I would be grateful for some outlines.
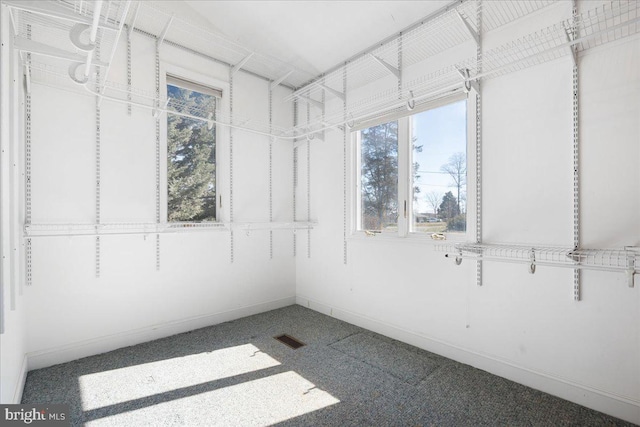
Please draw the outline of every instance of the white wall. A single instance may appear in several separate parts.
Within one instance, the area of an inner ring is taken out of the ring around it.
[[[0,250],[0,403],[18,403],[21,397],[27,369],[26,356],[26,336],[25,301],[22,295],[22,264],[23,254],[21,221],[23,213],[20,208],[21,186],[20,165],[22,164],[18,142],[21,136],[20,119],[22,87],[17,57],[12,51],[12,40],[8,37],[10,33],[9,18],[6,6],[0,4],[0,27],[2,43],[0,50],[0,209],[0,235],[2,236]]]
[[[37,368],[289,304],[292,300],[379,332],[634,422],[640,422],[640,301],[638,285],[630,290],[621,276],[613,273],[584,272],[582,302],[572,301],[572,271],[540,267],[534,276],[523,266],[485,263],[484,287],[476,287],[474,263],[465,261],[458,267],[435,251],[431,242],[412,239],[348,238],[348,264],[343,264],[342,133],[330,129],[323,140],[309,142],[311,164],[307,164],[307,143],[300,144],[296,195],[297,219],[306,220],[308,202],[316,229],[297,233],[297,258],[293,260],[292,231],[274,230],[273,259],[269,259],[269,231],[234,232],[234,260],[231,264],[229,231],[165,234],[161,235],[161,269],[155,270],[155,236],[102,236],[101,241],[101,278],[95,278],[95,241],[93,237],[33,237],[33,286],[21,288],[2,263],[4,332],[0,337],[1,403],[19,400],[28,354],[30,368]],[[570,245],[572,220],[571,131],[571,63],[569,57],[483,83],[483,220],[485,241]],[[595,49],[580,57],[582,221],[583,246],[601,248],[640,244],[640,145],[638,141],[640,117],[640,44],[637,38]],[[34,83],[33,89],[33,223],[94,222],[95,213],[95,99]],[[135,109],[128,117],[125,105],[102,103],[102,145],[101,209],[103,222],[155,221],[155,124],[148,110]],[[268,221],[268,142],[266,138],[234,130],[234,220],[239,221]],[[273,211],[276,222],[292,220],[292,144],[279,142],[273,146]],[[234,78],[234,114],[264,121],[267,116],[268,82],[240,72]],[[228,83],[228,68],[165,45],[161,51],[162,62]],[[133,37],[133,85],[154,92],[154,41],[136,33]],[[3,156],[2,209],[3,244],[20,242],[3,235],[23,221],[14,206],[23,192],[18,184],[8,185]],[[486,47],[539,28],[541,19],[555,22],[567,11],[567,3],[486,37]],[[228,134],[221,139],[220,174],[223,213],[228,219],[230,178]],[[276,125],[291,126],[291,105],[280,101],[288,91],[279,87],[273,101]],[[126,83],[124,49],[121,45],[109,78]],[[406,69],[405,79],[413,78],[439,66],[432,63]],[[14,273],[20,271],[20,245],[12,263]],[[4,56],[2,90],[8,86]],[[329,97],[328,108],[343,108]],[[2,144],[7,145],[7,128],[3,125]],[[7,197],[14,199],[13,208],[7,209]],[[3,42],[8,25],[3,15]],[[307,110],[298,111],[302,123]],[[8,223],[6,211],[14,212]]]
[[[311,257],[296,258],[296,278],[298,303],[553,394],[640,424],[640,285],[629,289],[623,274],[586,271],[582,273],[582,302],[572,300],[573,271],[542,266],[531,276],[526,266],[484,262],[483,287],[476,287],[476,263],[465,260],[460,267],[433,250],[433,242],[412,239],[350,236],[348,240],[348,264],[343,265],[342,134],[331,130],[324,142],[311,142],[311,179],[312,217],[319,225],[311,232]],[[524,243],[571,246],[573,219],[572,134],[572,61],[567,57],[484,82],[482,90],[483,172],[483,236],[486,243]],[[582,239],[584,247],[603,248],[640,244],[640,103],[640,40],[636,37],[590,50],[580,57]],[[523,34],[566,18],[570,3],[564,3],[486,37],[487,46],[495,46],[519,33]],[[305,235],[298,242],[307,245]],[[425,71],[434,64],[424,64]]]
[[[292,255],[292,230],[274,230],[273,260],[269,250],[269,231],[234,232],[234,260],[231,264],[229,231],[195,231],[160,235],[160,270],[156,271],[156,235],[101,236],[100,277],[96,279],[95,236],[58,237],[32,237],[33,285],[25,289],[28,331],[26,345],[30,369],[37,368],[295,303],[295,266]],[[33,84],[32,141],[33,224],[93,223],[95,216],[95,97],[71,93],[49,86]],[[150,111],[134,107],[130,117],[125,105],[104,100],[101,110],[101,219],[103,223],[126,222],[155,222],[155,122]],[[269,140],[265,137],[234,130],[233,192],[235,221],[269,221]],[[229,67],[164,44],[160,49],[161,69],[178,67],[189,74],[197,73],[224,86],[223,103],[229,104]],[[239,71],[234,77],[233,92],[234,115],[268,120],[268,81]],[[292,216],[291,193],[292,143],[278,142],[273,147],[273,199],[274,221],[290,221]],[[155,92],[155,40],[134,32],[132,39],[132,74],[134,88]],[[229,220],[229,130],[218,127],[218,177],[223,200],[222,219]],[[279,86],[273,93],[274,125],[291,127],[293,118],[291,105],[281,101],[290,91]],[[125,40],[124,36],[109,75],[110,80],[126,84]]]

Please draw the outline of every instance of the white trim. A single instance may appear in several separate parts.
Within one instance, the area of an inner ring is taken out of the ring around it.
[[[447,240],[452,241],[461,242],[467,240],[468,236],[472,236],[469,232],[471,225],[475,225],[475,204],[472,212],[469,208],[469,199],[475,200],[475,182],[470,187],[470,181],[468,177],[475,176],[475,161],[470,162],[469,159],[475,159],[475,123],[476,97],[463,94],[459,94],[441,98],[412,111],[409,117],[408,130],[408,140],[410,145],[413,138],[413,118],[424,112],[451,105],[458,102],[465,101],[465,121],[466,149],[465,153],[466,161],[466,175],[465,182],[467,199],[465,204],[466,212],[466,229],[464,233],[456,232],[443,232]],[[410,193],[407,198],[409,206],[409,210],[407,220],[408,237],[422,239],[426,237],[430,240],[431,233],[420,232],[411,230],[414,224],[413,201],[413,174],[405,178],[411,182],[409,187]],[[407,170],[412,170],[413,166],[413,149],[409,151],[410,156]],[[473,194],[473,198],[468,196]]]
[[[362,227],[361,178],[361,157],[359,154],[361,151],[361,132],[359,130],[350,132],[349,138],[351,155],[347,165],[348,170],[352,171],[347,175],[351,176],[351,181],[348,190],[350,194],[349,212],[349,216],[351,220],[349,225],[350,235],[357,233],[365,234],[360,231]]]
[[[171,85],[177,87],[193,91],[212,96],[216,98],[222,98],[222,90],[205,85],[201,84],[198,82],[184,79],[184,78],[167,73],[165,77],[167,85]]]
[[[420,245],[424,247],[433,249],[436,246],[448,243],[475,243],[475,241],[469,241],[467,235],[459,235],[456,233],[445,233],[447,239],[443,240],[434,240],[429,233],[424,233],[412,232],[405,236],[400,236],[395,232],[387,232],[375,233],[372,235],[368,235],[363,231],[354,231],[349,235],[347,236],[347,240],[352,241],[370,240],[388,243],[411,244]]]
[[[527,368],[495,355],[479,352],[433,337],[413,331],[357,313],[299,295],[295,298],[297,304],[363,328],[432,352],[462,363],[481,369],[493,374],[578,404],[633,423],[640,424],[640,400],[631,397],[619,395],[549,373]]]
[[[398,125],[398,174],[397,197],[397,216],[398,214],[397,224],[398,228],[397,235],[403,238],[407,237],[410,227],[410,222],[412,206],[411,200],[412,192],[412,181],[411,177],[412,173],[412,152],[411,133],[410,129],[411,123],[411,116],[405,116],[397,119]]]
[[[348,239],[362,239],[374,237],[391,240],[402,239],[409,239],[426,243],[442,243],[442,241],[432,241],[430,233],[412,232],[411,228],[413,224],[413,178],[411,173],[413,162],[413,151],[411,146],[413,117],[421,113],[465,100],[466,112],[466,139],[467,177],[475,175],[476,164],[468,159],[475,159],[476,155],[475,138],[475,125],[476,97],[461,93],[456,93],[451,95],[427,102],[410,111],[382,116],[363,125],[362,123],[350,129],[348,168],[347,175],[351,180],[348,184],[349,198],[347,218],[351,219],[348,228]],[[394,121],[398,122],[398,189],[397,200],[398,212],[397,231],[388,231],[384,230],[372,236],[362,229],[361,216],[362,205],[361,196],[361,131],[365,129]],[[467,178],[466,183],[467,189],[466,216],[467,228],[465,233],[444,233],[448,241],[463,242],[475,234],[475,198],[476,186],[474,181]],[[406,218],[404,214],[405,203],[407,211]]]
[[[229,83],[183,67],[167,62],[161,55],[160,62],[160,86],[161,94],[165,93],[167,84],[167,74],[213,88],[219,89],[223,94],[216,104],[216,109],[225,117],[230,116],[230,88]],[[227,158],[226,154],[229,143],[229,128],[225,126],[216,126],[216,222],[224,222],[228,218],[226,202],[221,209],[220,203],[221,197],[225,197],[223,191],[226,187],[226,168],[220,160]],[[167,122],[161,118],[160,123],[160,200],[160,217],[162,222],[167,222],[168,209],[167,204]]]
[[[284,307],[295,304],[295,295],[280,299],[220,312],[187,318],[127,331],[33,352],[27,353],[29,369],[38,369],[75,360],[81,358],[106,352],[198,329]]]
[[[26,380],[28,369],[28,358],[26,354],[25,354],[20,368],[18,380],[16,383],[13,399],[13,404],[20,404],[21,402]]]
[[[428,98],[425,100],[417,101],[414,108],[410,110],[401,106],[392,108],[388,111],[375,115],[366,116],[357,120],[355,125],[349,129],[353,132],[408,117],[428,110],[433,109],[468,98],[468,94],[462,91],[462,86],[452,91],[440,93],[435,97]]]

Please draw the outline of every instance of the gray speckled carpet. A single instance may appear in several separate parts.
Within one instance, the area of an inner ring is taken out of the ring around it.
[[[299,306],[285,308],[51,367],[28,372],[22,403],[39,404],[68,403],[71,407],[72,426],[111,426],[379,426],[621,426],[630,424],[485,372],[393,340]],[[272,338],[285,332],[308,344],[296,351]]]

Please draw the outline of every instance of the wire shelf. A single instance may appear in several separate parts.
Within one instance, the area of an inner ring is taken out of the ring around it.
[[[85,63],[89,49],[84,49],[72,41],[74,30],[82,28],[82,24],[89,26],[93,12],[94,2],[81,2],[82,4],[72,4],[68,2],[59,1],[57,2],[42,2],[30,9],[20,7],[21,3],[13,2],[7,3],[11,8],[14,25],[15,44],[21,51],[29,53],[31,57],[39,57],[41,61],[52,57],[67,61],[67,65],[78,62]],[[106,1],[101,9],[101,13],[98,23],[95,43],[96,47],[96,54],[91,63],[94,68],[89,72],[95,74],[97,66],[103,71],[102,75],[103,79],[108,72],[110,59],[115,51],[120,29],[116,24],[120,22],[125,18],[128,8],[128,2],[113,1]],[[80,32],[78,42],[88,46],[88,32]],[[24,61],[27,62],[26,55],[22,55]]]
[[[91,94],[101,94],[106,99],[152,110],[157,114],[169,110],[182,109],[187,116],[275,138],[288,140],[310,136],[325,130],[352,126],[388,113],[399,112],[413,101],[418,105],[461,90],[466,82],[493,78],[572,54],[573,45],[578,52],[638,33],[640,2],[633,0],[614,0],[543,29],[484,52],[479,65],[475,54],[414,79],[359,99],[347,95],[347,120],[341,106],[323,110],[315,106],[329,87],[329,98],[343,91],[343,74],[346,70],[348,92],[388,76],[398,64],[399,51],[404,66],[414,64],[471,40],[477,28],[478,2],[469,0],[462,2],[421,23],[400,37],[384,43],[291,94],[288,99],[311,103],[310,120],[289,129],[234,115],[233,120],[223,114],[177,104],[163,95],[137,89],[105,79],[105,73],[91,73],[88,84],[81,88]],[[157,38],[166,31],[165,43],[175,43],[230,64],[239,64],[251,54],[250,50],[206,28],[194,25],[164,10],[161,2],[134,2],[135,11],[126,14],[128,1],[110,1],[102,10],[99,33],[102,50],[115,49],[118,32],[114,30],[126,20],[130,26],[137,15],[134,27]],[[82,55],[69,41],[69,32],[75,22],[28,11],[9,1],[20,39],[46,40],[74,55]],[[527,1],[482,1],[482,31],[492,31],[556,3],[551,0],[531,0]],[[23,56],[24,63],[30,67],[33,81],[80,93],[79,87],[69,78],[66,60],[34,54]],[[283,82],[295,86],[309,79],[303,73],[273,58],[255,53],[242,68],[274,80],[292,72]],[[93,13],[91,1],[59,1],[52,3],[74,13],[78,20],[89,19]],[[468,70],[468,77],[463,78],[459,70]],[[105,53],[100,59],[110,57]]]
[[[276,58],[251,50],[221,35],[210,28],[194,24],[171,13],[158,1],[138,1],[114,0],[103,2],[98,29],[98,38],[104,58],[111,58],[106,54],[113,51],[120,27],[125,24],[151,36],[158,38],[164,37],[164,42],[180,46],[210,57],[227,65],[234,66],[251,54],[251,59],[241,67],[272,82],[286,76],[281,83],[290,87],[298,87],[311,79],[313,75]],[[13,17],[20,37],[30,38],[32,34],[50,45],[74,54],[86,54],[73,45],[69,37],[70,31],[77,23],[91,24],[95,3],[91,1],[76,0],[76,1],[65,0],[34,2],[23,2],[11,0],[7,2],[12,11]]]
[[[86,85],[80,85],[70,79],[64,61],[49,59],[46,64],[39,58],[34,57],[27,62],[30,71],[32,83],[48,86],[74,93],[92,96],[102,96],[109,101],[127,104],[147,110],[160,120],[160,113],[179,114],[197,120],[214,123],[223,126],[234,126],[240,129],[266,136],[271,136],[285,138],[287,128],[255,120],[235,114],[232,121],[230,115],[218,111],[214,111],[172,98],[165,96],[157,97],[156,92],[134,88],[129,88],[126,84],[109,81],[98,83],[93,75]]]
[[[139,2],[140,8],[135,25],[137,29],[158,37],[168,28],[165,37],[166,42],[180,45],[209,56],[231,65],[239,64],[247,56],[252,55],[250,60],[244,64],[242,68],[271,80],[277,80],[288,73],[292,72],[282,83],[296,88],[313,77],[310,73],[303,71],[273,57],[257,52],[253,52],[248,48],[221,35],[211,28],[198,25],[174,15],[170,12],[158,1]],[[170,20],[170,25],[166,27]]]
[[[560,247],[533,245],[492,244],[461,243],[457,244],[441,244],[435,246],[435,251],[445,253],[445,257],[455,258],[458,265],[462,259],[467,258],[475,260],[506,262],[529,264],[531,273],[535,272],[535,265],[609,271],[625,272],[631,276],[630,286],[633,286],[633,274],[640,274],[640,251],[638,247],[629,247],[614,249],[577,249],[566,247]]]
[[[480,6],[482,17],[482,31],[485,32],[491,31],[508,24],[551,5],[555,4],[559,0],[535,0],[523,1],[501,0],[483,1]],[[459,8],[460,14],[468,20],[474,30],[477,31],[476,19],[477,11],[477,5],[473,2],[469,2]]]
[[[478,73],[478,62],[475,55],[403,84],[400,90],[393,88],[381,91],[371,96],[353,102],[347,97],[349,118],[345,123],[342,110],[325,112],[324,118],[316,111],[310,122],[298,126],[291,132],[298,135],[336,127],[395,112],[413,98],[424,102],[459,90],[466,81],[491,79],[560,58],[572,54],[572,45],[579,52],[638,33],[640,1],[632,0],[614,0],[600,6],[487,51],[483,53],[480,62],[482,73]],[[494,1],[482,1],[483,30],[493,30],[555,3],[541,0],[528,2]],[[318,100],[320,91],[324,90],[323,85],[338,88],[342,73],[342,68],[293,93],[289,98],[303,100],[309,98]],[[348,78],[356,86],[369,82],[370,75],[365,72],[359,81],[354,75],[361,66],[379,68],[379,64],[372,64],[368,58],[361,58],[346,65]],[[466,2],[453,10],[447,11],[432,24],[437,27],[443,22],[450,22],[442,18],[459,12],[475,28],[475,2]],[[419,52],[427,52],[424,46],[405,46],[412,41],[402,42],[403,53],[413,49]],[[414,31],[426,32],[429,21]],[[469,70],[469,77],[463,79],[459,70]]]
[[[578,50],[581,51],[637,34],[640,26],[638,21],[640,20],[640,6],[638,1],[634,0],[617,0],[610,3],[606,3],[600,7],[586,12],[577,17],[575,25],[578,33],[578,39],[582,40],[578,46]]]
[[[484,72],[480,77],[487,78],[492,78],[546,62],[571,54],[571,47],[575,45],[578,51],[583,51],[589,48],[630,36],[638,32],[639,4],[636,0],[616,0],[585,12],[571,19],[566,19],[561,22],[491,50],[483,54],[482,65]],[[574,39],[571,35],[574,30],[577,34]]]
[[[323,89],[323,85],[330,85],[337,77],[341,78],[345,67],[347,67],[347,89],[352,90],[378,80],[389,74],[372,56],[376,56],[394,67],[398,65],[398,52],[401,52],[403,66],[408,67],[468,41],[473,37],[463,20],[477,33],[477,23],[478,3],[474,1],[465,1],[456,7],[448,9],[392,40],[373,50],[370,54],[359,57],[293,93],[288,99],[293,99],[302,96],[316,98]],[[534,0],[530,1],[482,1],[483,31],[493,30],[555,3],[555,0]]]
[[[399,91],[395,88],[391,88],[368,97],[347,103],[348,117],[346,124],[351,127],[357,126],[366,121],[374,120],[381,115],[385,115],[407,111],[409,101],[415,102],[414,108],[426,103],[462,90],[464,81],[455,66],[450,66],[422,76],[404,84]],[[309,124],[302,123],[292,129],[288,134],[302,135],[312,132],[316,133],[329,128],[337,128],[345,124],[344,119],[344,113],[341,108],[325,112],[324,119],[320,110],[312,108],[311,120]]]
[[[316,223],[312,222],[197,222],[165,223],[154,223],[138,222],[136,223],[107,223],[97,224],[93,223],[57,224],[26,224],[24,228],[24,237],[64,237],[110,235],[179,233],[186,232],[197,232],[228,231],[232,229],[242,230],[246,232],[261,230],[303,230],[312,229]]]

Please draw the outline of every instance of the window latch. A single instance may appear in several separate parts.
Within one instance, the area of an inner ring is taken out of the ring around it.
[[[404,204],[404,218],[407,218],[407,202],[405,199]]]

